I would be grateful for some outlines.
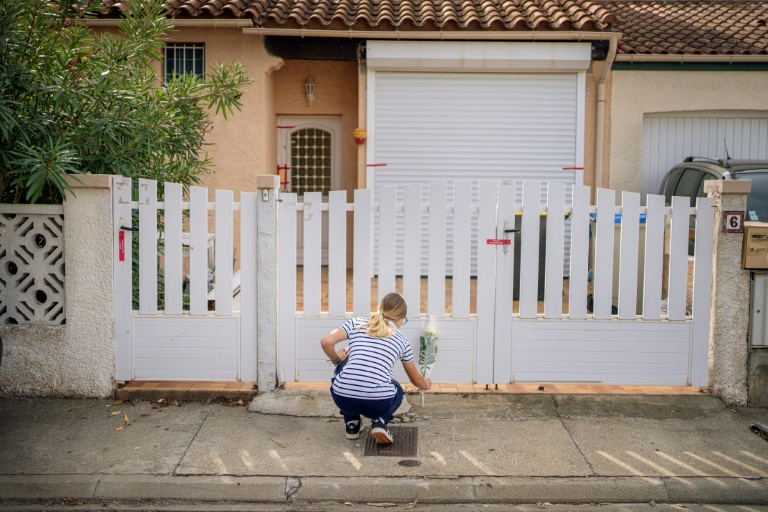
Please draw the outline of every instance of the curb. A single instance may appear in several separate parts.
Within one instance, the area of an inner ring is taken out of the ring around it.
[[[385,502],[410,503],[418,496],[419,502],[444,503],[503,503],[516,504],[542,502],[563,503],[586,502],[625,503],[654,501],[658,503],[697,503],[768,504],[768,478],[752,479],[720,477],[514,477],[470,476],[450,478],[377,477],[316,477],[119,475],[0,475],[0,500],[36,500],[70,498],[107,499],[161,499],[274,503],[297,502]]]

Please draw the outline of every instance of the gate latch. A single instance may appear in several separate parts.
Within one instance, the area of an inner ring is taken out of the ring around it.
[[[512,241],[509,237],[509,233],[515,232],[519,232],[519,229],[512,229],[508,228],[508,223],[509,222],[505,221],[503,227],[503,238],[487,239],[486,244],[489,245],[503,246],[503,251],[506,256],[507,253]]]

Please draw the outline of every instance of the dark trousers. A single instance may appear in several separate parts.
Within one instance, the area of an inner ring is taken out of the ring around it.
[[[402,403],[404,394],[402,387],[394,378],[391,382],[396,387],[396,395],[390,398],[377,400],[369,400],[340,396],[331,391],[334,402],[339,408],[340,412],[344,417],[345,422],[361,420],[361,415],[371,419],[380,419],[387,425],[393,418],[395,413]],[[334,376],[333,381],[345,364],[346,360],[337,366],[334,372]]]

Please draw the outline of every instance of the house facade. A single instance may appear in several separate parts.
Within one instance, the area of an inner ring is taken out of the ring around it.
[[[209,187],[253,191],[256,173],[283,172],[284,190],[302,192],[471,178],[555,181],[654,194],[667,168],[689,155],[725,158],[725,145],[734,158],[765,158],[768,153],[768,49],[765,36],[768,5],[748,2],[546,1],[514,3],[308,1],[193,2],[176,0],[167,4],[176,26],[168,45],[196,45],[203,50],[205,65],[235,60],[243,63],[252,81],[243,98],[243,111],[226,122],[217,118],[207,141],[217,170],[204,180]],[[113,26],[125,4],[106,0],[107,11],[93,26]],[[356,144],[355,129],[365,130],[365,141]]]
[[[252,80],[243,97],[243,110],[226,122],[217,118],[207,140],[216,171],[204,180],[208,187],[252,191],[256,173],[283,172],[286,191],[305,192],[460,179],[504,179],[552,181],[593,186],[605,135],[607,112],[604,99],[620,34],[611,29],[616,17],[599,3],[570,1],[517,4],[432,2],[277,2],[265,0],[245,3],[169,2],[175,26],[168,45],[202,47],[206,66],[218,61],[240,60]],[[109,10],[93,26],[114,25],[125,5],[108,1]],[[353,135],[356,129],[366,130],[364,143]]]
[[[712,158],[768,159],[768,5],[760,2],[605,2],[603,6],[616,15],[617,21],[612,28],[623,34],[612,69],[608,163],[610,177],[607,183],[612,188],[656,194],[667,170],[690,155]]]

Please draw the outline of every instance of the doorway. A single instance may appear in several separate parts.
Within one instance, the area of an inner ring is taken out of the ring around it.
[[[277,156],[278,168],[284,168],[284,179],[281,188],[282,192],[297,193],[297,202],[303,202],[304,194],[310,192],[321,192],[325,201],[330,191],[341,189],[341,133],[342,121],[341,116],[278,116],[278,141]],[[327,231],[328,213],[323,211],[322,265],[327,265],[328,243]],[[303,222],[299,222],[297,228],[297,251],[298,265],[303,263]]]

